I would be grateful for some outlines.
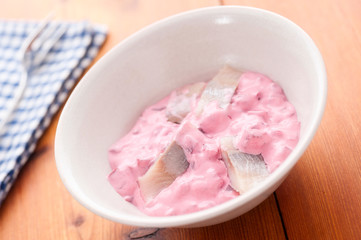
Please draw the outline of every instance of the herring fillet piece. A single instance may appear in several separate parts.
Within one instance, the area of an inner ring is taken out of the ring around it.
[[[182,91],[176,92],[176,96],[173,98],[171,98],[167,105],[166,111],[166,115],[168,120],[169,121],[180,124],[182,121],[192,109],[192,100],[193,98],[197,98],[202,92],[205,87],[206,83],[204,82],[198,82],[193,84],[189,85],[186,92]]]
[[[227,65],[220,69],[215,77],[208,83],[201,96],[196,109],[196,112],[198,115],[202,113],[205,106],[214,101],[216,101],[219,107],[224,109],[228,106],[235,91],[238,85],[242,72],[235,69]]]
[[[189,163],[183,150],[175,141],[171,142],[163,153],[161,153],[156,161],[143,176],[139,177],[138,181],[141,193],[145,201],[147,201],[153,198],[159,194],[162,190],[170,185],[176,178],[184,173],[189,167]]]
[[[232,188],[238,192],[243,193],[250,189],[263,180],[269,175],[267,168],[263,159],[261,155],[254,155],[241,152],[233,146],[233,137],[225,137],[220,140],[221,146],[221,153],[223,158],[226,165]]]
[[[204,89],[206,85],[206,83],[204,82],[196,82],[196,83],[189,85],[188,89],[188,93],[187,91],[186,96],[191,97],[194,95],[199,96],[202,92]]]

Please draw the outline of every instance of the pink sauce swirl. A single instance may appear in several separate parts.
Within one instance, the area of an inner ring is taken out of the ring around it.
[[[177,215],[194,212],[214,206],[234,198],[240,194],[231,188],[226,166],[222,158],[219,141],[221,136],[235,136],[233,143],[240,151],[251,154],[261,154],[269,172],[273,172],[287,157],[298,142],[300,126],[295,109],[288,101],[280,86],[262,74],[247,72],[240,77],[239,84],[229,106],[225,109],[219,108],[216,102],[207,105],[200,116],[194,113],[198,99],[193,99],[191,106],[192,110],[180,124],[168,121],[165,111],[169,100],[175,96],[174,92],[159,102],[147,108],[140,117],[130,132],[112,145],[109,151],[109,160],[112,171],[107,178],[118,193],[148,215],[156,216]],[[161,191],[157,196],[147,202],[143,198],[137,181],[140,176],[144,175],[157,158],[173,139],[183,148],[189,163],[188,169],[169,186]],[[197,129],[190,127],[190,124],[195,125]]]

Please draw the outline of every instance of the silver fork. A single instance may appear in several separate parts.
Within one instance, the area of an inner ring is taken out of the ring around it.
[[[27,85],[28,77],[28,69],[31,64],[30,60],[26,57],[28,52],[32,51],[32,45],[34,44],[35,40],[39,39],[40,41],[37,45],[42,47],[42,50],[36,56],[34,60],[34,65],[40,65],[44,60],[49,51],[65,32],[67,28],[63,24],[57,29],[56,25],[49,24],[54,17],[54,12],[51,12],[45,19],[41,21],[39,25],[31,32],[24,42],[19,50],[19,55],[21,66],[21,78],[18,86],[14,95],[13,100],[10,105],[5,116],[0,123],[0,136],[4,133],[6,125],[10,119],[12,114],[18,106],[24,94]],[[45,38],[39,38],[40,34],[46,36]]]

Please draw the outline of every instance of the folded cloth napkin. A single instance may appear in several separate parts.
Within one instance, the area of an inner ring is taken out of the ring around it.
[[[70,91],[83,72],[89,65],[97,54],[106,37],[107,31],[105,27],[100,25],[95,25],[85,22],[50,22],[31,46],[30,52],[26,54],[28,65],[28,76],[25,90],[20,100],[0,133],[0,206],[10,189],[20,170],[36,147],[37,142],[50,123],[52,118],[67,97]],[[23,43],[32,32],[36,30],[40,23],[20,21],[5,21],[0,21],[0,122],[4,120],[12,101],[14,101],[16,91],[19,86],[21,77],[21,58],[19,52]],[[41,41],[41,37],[47,40]]]

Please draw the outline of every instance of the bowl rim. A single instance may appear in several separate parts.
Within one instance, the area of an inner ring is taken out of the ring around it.
[[[57,169],[61,179],[66,188],[76,200],[89,210],[96,214],[112,221],[128,225],[148,227],[166,227],[185,226],[204,221],[208,219],[223,215],[236,209],[258,197],[267,189],[271,188],[284,179],[302,155],[312,140],[321,122],[325,109],[327,97],[327,81],[326,70],[323,59],[319,50],[309,35],[300,27],[290,20],[276,13],[266,10],[258,8],[246,6],[218,6],[206,7],[179,13],[157,21],[139,30],[126,38],[116,45],[103,56],[98,61],[84,76],[83,78],[75,88],[66,103],[60,116],[56,132],[54,148],[56,164]],[[216,13],[220,13],[221,10],[224,13],[230,13],[233,11],[250,11],[256,14],[266,15],[291,25],[302,35],[310,49],[317,64],[317,72],[319,76],[319,86],[320,91],[317,104],[315,109],[316,115],[310,122],[310,127],[305,131],[302,139],[288,157],[268,178],[268,180],[261,183],[247,192],[237,197],[226,202],[207,209],[192,213],[174,216],[155,217],[147,216],[133,216],[116,214],[106,208],[95,203],[82,192],[77,192],[72,182],[67,176],[69,173],[67,165],[61,160],[63,153],[58,151],[59,145],[61,141],[60,133],[62,130],[67,113],[72,100],[87,82],[87,76],[91,75],[97,65],[106,64],[107,58],[115,53],[117,49],[153,30],[155,28],[160,28],[166,24],[171,20],[178,20],[191,15],[205,13],[209,14]]]

